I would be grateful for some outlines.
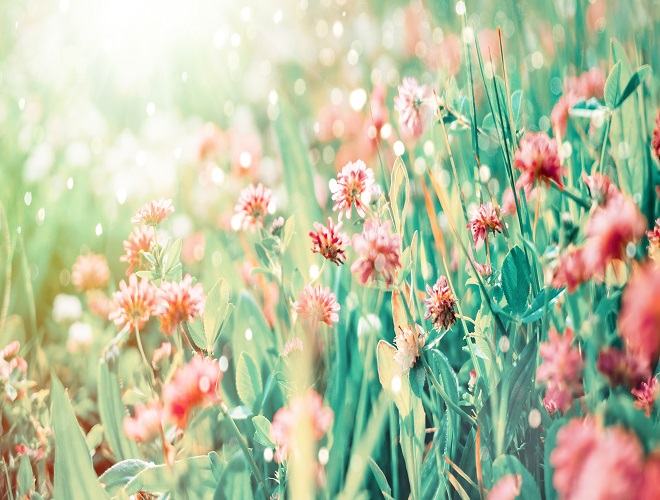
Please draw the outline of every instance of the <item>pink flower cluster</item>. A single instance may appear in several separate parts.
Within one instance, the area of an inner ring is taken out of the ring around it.
[[[556,183],[562,190],[564,186],[562,176],[564,172],[558,153],[556,141],[543,132],[527,133],[520,141],[519,148],[515,153],[513,166],[522,172],[516,184],[517,189],[523,188],[527,191],[537,186],[538,182],[549,185],[551,181]]]
[[[437,331],[446,330],[452,326],[456,320],[456,315],[455,310],[457,302],[456,297],[449,286],[446,276],[441,276],[433,286],[426,285],[427,297],[423,300],[426,307],[424,319],[430,319],[434,327]]]
[[[596,175],[584,179],[590,189],[596,203],[585,226],[586,243],[581,247],[572,249],[560,257],[553,281],[555,287],[567,286],[569,293],[574,292],[577,287],[591,278],[603,279],[609,263],[614,260],[623,260],[626,256],[627,245],[638,241],[646,233],[646,220],[632,199],[622,194],[606,176]]]
[[[195,356],[191,361],[179,368],[169,382],[165,383],[162,393],[163,401],[151,401],[146,405],[140,404],[136,405],[133,417],[126,417],[123,423],[124,431],[128,437],[139,442],[148,442],[163,434],[163,426],[169,423],[174,423],[180,429],[184,429],[188,423],[192,412],[199,407],[206,407],[219,403],[221,399],[218,393],[218,388],[222,375],[218,362],[212,359]]]
[[[593,97],[603,100],[605,81],[605,74],[598,68],[592,68],[588,71],[583,73],[577,77],[568,77],[565,81],[564,90],[564,94],[555,105],[551,113],[550,119],[556,134],[560,137],[566,135],[569,113],[570,109],[581,100],[587,100]]]
[[[488,232],[497,232],[502,233],[503,229],[498,211],[490,201],[489,203],[479,205],[475,210],[472,217],[466,226],[471,232],[475,248],[479,249],[484,243],[487,238]]]
[[[536,376],[537,382],[545,384],[546,394],[544,400],[544,404],[550,413],[557,409],[565,413],[572,403],[574,398],[582,395],[583,391],[581,374],[583,364],[581,355],[578,349],[572,346],[573,338],[573,331],[567,328],[563,336],[561,335],[552,327],[548,333],[548,342],[542,342],[539,346],[539,352],[542,362],[537,369]]]
[[[291,399],[289,405],[279,409],[273,417],[270,439],[277,446],[275,457],[276,462],[281,463],[298,452],[300,440],[311,440],[318,443],[329,430],[332,424],[334,416],[333,410],[323,405],[323,399],[316,391],[308,390],[305,394]]]
[[[429,96],[429,91],[426,85],[420,85],[415,78],[410,77],[406,77],[398,87],[399,95],[394,98],[394,106],[399,114],[399,126],[401,134],[406,138],[417,139],[424,133],[424,108],[427,104],[426,102]]]
[[[336,300],[335,294],[331,292],[329,288],[324,288],[320,285],[314,288],[308,285],[299,294],[299,300],[293,304],[297,314],[301,316],[305,322],[314,328],[321,322],[331,326],[339,320],[338,312],[340,307]]]
[[[650,500],[656,498],[660,487],[660,458],[656,452],[645,458],[643,447],[635,434],[618,425],[604,428],[593,416],[582,419],[573,419],[558,431],[556,448],[550,453],[550,463],[554,468],[552,483],[562,500],[576,500],[586,498],[611,499],[626,498],[634,500]]]
[[[157,298],[159,302],[154,311],[154,315],[157,315],[160,321],[161,329],[165,334],[170,335],[174,332],[179,324],[184,321],[189,322],[194,320],[194,318],[203,314],[205,299],[203,289],[201,283],[192,284],[192,278],[188,273],[180,283],[174,282],[163,282],[157,294]]]
[[[105,256],[91,253],[86,255],[80,255],[76,260],[72,268],[71,275],[71,282],[78,291],[86,291],[104,288],[108,284],[110,277],[110,270]]]
[[[371,195],[371,191],[374,183],[374,173],[372,169],[366,166],[362,160],[357,160],[346,164],[338,175],[336,180],[331,180],[330,187],[334,204],[332,211],[339,211],[339,221],[345,213],[347,219],[351,218],[353,204],[359,216],[364,218],[366,214],[366,203]]]
[[[381,222],[375,219],[368,219],[364,224],[362,233],[353,236],[353,246],[359,257],[351,267],[351,272],[355,274],[360,282],[364,285],[371,280],[376,280],[380,275],[385,281],[387,286],[391,286],[394,282],[398,270],[401,266],[400,255],[400,236],[396,234],[391,234],[389,230],[391,225],[390,221]]]

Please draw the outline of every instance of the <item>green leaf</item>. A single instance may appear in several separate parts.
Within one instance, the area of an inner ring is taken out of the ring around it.
[[[257,402],[258,401],[263,389],[260,371],[258,366],[250,355],[246,352],[242,352],[239,358],[236,370],[236,385],[237,391],[241,400],[245,405],[254,410]]]
[[[29,457],[26,453],[21,456],[19,467],[17,480],[18,484],[18,493],[19,497],[25,496],[33,489],[35,481],[33,472]]]
[[[100,499],[109,498],[108,494],[100,487],[85,440],[77,421],[70,402],[60,381],[53,375],[51,381],[51,412],[52,424],[55,440],[54,489],[53,498],[96,498]]]
[[[231,313],[229,300],[230,296],[228,285],[224,279],[220,279],[212,288],[207,295],[204,311],[203,322],[207,347],[210,351],[217,339],[221,327]]]
[[[559,299],[566,288],[557,289],[553,287],[544,287],[537,295],[532,302],[532,303],[522,315],[521,320],[522,323],[531,323],[541,318],[546,310],[546,301],[547,303],[547,310],[549,311]]]
[[[617,107],[617,103],[619,99],[619,82],[622,63],[618,61],[612,68],[605,83],[604,93],[605,102],[609,109],[614,109]]]
[[[272,267],[272,262],[270,257],[267,252],[265,247],[260,243],[255,243],[254,245],[258,260],[262,267],[269,269]]]
[[[103,473],[99,479],[109,494],[114,495],[118,493],[120,489],[124,488],[134,477],[144,470],[154,466],[154,464],[142,460],[128,459],[115,464]]]
[[[276,254],[280,252],[280,245],[279,240],[274,237],[270,236],[265,238],[261,241],[261,245],[269,252]]]
[[[273,448],[275,445],[270,439],[272,423],[265,417],[261,415],[258,415],[254,417],[253,416],[252,421],[255,428],[254,440],[263,445],[264,446]]]
[[[98,380],[97,385],[100,420],[104,428],[106,437],[114,456],[118,460],[123,460],[142,457],[136,443],[128,438],[123,431],[123,421],[128,416],[122,401],[119,380],[116,372],[110,368],[108,362],[101,361],[98,367]]]
[[[520,493],[516,498],[527,500],[532,500],[541,499],[540,491],[532,475],[520,462],[516,457],[509,455],[502,455],[493,462],[493,482],[494,484],[505,475],[510,474],[517,474],[521,476],[522,482],[520,489]]]
[[[391,176],[390,200],[394,222],[397,232],[403,236],[404,232],[404,224],[406,216],[406,212],[409,199],[409,181],[406,167],[400,157],[396,157]]]
[[[383,494],[391,495],[392,491],[386,476],[377,464],[372,457],[368,457],[368,462],[369,466],[380,489]]]
[[[295,224],[295,216],[291,215],[286,221],[283,228],[281,236],[281,244],[283,253],[289,245],[293,236],[294,232]]]
[[[523,251],[518,246],[514,246],[507,255],[502,266],[502,287],[506,298],[509,305],[513,311],[519,314],[525,311],[527,299],[530,288],[530,269]]]
[[[629,80],[620,97],[616,103],[615,108],[617,108],[623,104],[626,100],[637,88],[648,77],[652,74],[652,68],[648,65],[644,65],[637,69],[636,71]]]
[[[127,483],[125,490],[130,495],[134,495],[141,491],[149,493],[165,493],[173,489],[182,478],[186,477],[186,489],[192,493],[202,488],[211,489],[215,487],[216,483],[212,473],[210,460],[208,454],[177,461],[171,466],[163,464],[146,468],[140,472]],[[96,498],[89,495],[84,495],[78,498]],[[192,497],[199,498],[197,494]]]

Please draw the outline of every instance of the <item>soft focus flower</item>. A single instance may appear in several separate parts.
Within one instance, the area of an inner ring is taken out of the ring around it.
[[[399,328],[394,340],[397,350],[394,356],[394,360],[399,366],[403,374],[408,373],[410,369],[414,366],[419,355],[419,347],[423,347],[425,342],[425,336],[423,331],[419,325],[412,326],[408,325]]]
[[[476,385],[477,380],[477,376],[475,368],[469,371],[468,388],[469,392],[473,392]]]
[[[359,281],[364,285],[371,279],[375,280],[378,276],[382,276],[388,286],[393,284],[397,270],[401,267],[400,256],[400,238],[398,234],[390,234],[389,229],[391,225],[390,221],[382,222],[375,219],[365,221],[362,233],[353,236],[353,246],[359,257],[350,268],[351,272],[357,275]]]
[[[248,187],[241,191],[238,202],[234,209],[235,213],[232,219],[232,228],[245,230],[249,228],[254,232],[258,228],[263,228],[263,217],[269,213],[274,207],[271,197],[272,193],[270,189],[265,187],[260,182],[256,187],[251,183]]]
[[[57,323],[67,323],[77,321],[82,315],[82,305],[80,299],[74,295],[62,294],[57,294],[54,299],[52,312],[53,318]]]
[[[594,274],[604,274],[608,263],[613,259],[624,259],[627,244],[637,242],[645,233],[646,227],[646,220],[632,199],[622,195],[611,198],[605,206],[596,208],[585,225],[585,232],[587,239],[583,256],[583,261],[587,268]]]
[[[97,254],[79,255],[72,268],[71,277],[71,282],[78,291],[84,291],[103,288],[107,285],[110,277],[110,271],[105,256]]]
[[[627,351],[639,359],[649,370],[654,368],[660,352],[660,300],[660,267],[654,263],[648,263],[642,267],[633,275],[623,293],[621,303],[621,308],[618,320],[618,330]]]
[[[646,235],[649,241],[648,252],[650,257],[656,260],[660,250],[660,218],[655,221],[653,229],[646,232]]]
[[[491,489],[487,497],[487,500],[513,500],[518,497],[521,491],[522,477],[520,474],[507,474],[500,478]]]
[[[166,219],[171,214],[175,211],[171,199],[162,199],[152,201],[137,211],[135,215],[132,217],[131,222],[138,224],[143,224],[149,226],[156,226]]]
[[[583,179],[589,190],[591,196],[598,206],[602,206],[622,195],[616,186],[609,177],[603,174],[595,173],[589,176],[585,172]]]
[[[87,323],[79,322],[75,322],[69,327],[67,343],[67,350],[72,353],[86,350],[91,346],[93,339],[93,333],[92,326]]]
[[[643,449],[635,434],[619,426],[614,426],[603,429],[590,417],[583,419],[573,419],[557,432],[557,445],[550,455],[550,463],[555,469],[552,482],[562,500],[575,500],[589,498],[604,500],[612,500],[630,498],[631,493],[637,491],[642,478],[643,464]]]
[[[491,202],[479,205],[474,211],[473,215],[466,227],[471,231],[475,248],[480,249],[487,237],[488,232],[502,232],[503,229],[498,212]]]
[[[544,383],[546,387],[546,398],[554,402],[561,411],[565,412],[571,405],[574,397],[582,395],[582,383],[581,379],[582,365],[582,358],[578,349],[572,347],[573,331],[567,328],[563,336],[552,327],[548,333],[548,342],[542,342],[539,346],[539,352],[542,362],[538,367],[536,373],[537,382]]]
[[[87,306],[91,313],[107,321],[109,315],[112,310],[113,304],[112,300],[103,292],[99,290],[91,290],[86,293],[87,301]]]
[[[522,187],[526,189],[530,189],[538,183],[543,182],[547,185],[553,180],[562,190],[564,186],[562,178],[563,171],[557,150],[557,142],[542,131],[537,133],[527,133],[520,141],[520,148],[515,152],[514,161],[514,166],[522,172],[516,184],[517,188]]]
[[[660,491],[660,450],[656,449],[647,458],[644,465],[641,485],[638,487],[636,500],[657,500],[658,494]]]
[[[6,360],[13,357],[17,355],[20,349],[20,342],[15,340],[5,346],[0,352],[0,359]]]
[[[218,362],[214,359],[204,358],[195,355],[192,360],[178,369],[171,380],[163,386],[163,401],[167,418],[173,420],[179,428],[184,429],[191,413],[198,406],[205,407],[219,402],[220,398],[216,391],[222,375]]]
[[[426,285],[427,297],[423,300],[427,310],[423,319],[431,319],[434,328],[438,331],[450,328],[456,320],[456,316],[455,309],[457,301],[451,289],[445,276],[441,276],[433,286]]]
[[[297,337],[293,337],[285,343],[283,350],[283,356],[288,357],[296,351],[303,351],[303,344],[301,339]]]
[[[203,289],[201,283],[192,284],[192,278],[188,273],[180,283],[172,282],[163,282],[157,293],[158,305],[154,313],[159,318],[161,331],[169,335],[173,333],[182,321],[190,322],[203,313],[205,299]]]
[[[347,235],[341,231],[343,222],[341,220],[335,225],[329,216],[327,228],[318,222],[313,223],[315,231],[310,231],[309,234],[313,243],[312,252],[321,254],[325,258],[338,265],[342,265],[346,257],[344,248],[350,241]]]
[[[567,130],[569,114],[570,109],[581,100],[577,94],[570,92],[560,97],[560,98],[553,108],[551,113],[550,118],[554,133],[560,137],[565,136]]]
[[[569,293],[574,293],[578,286],[589,280],[592,276],[591,270],[586,267],[584,263],[584,248],[572,248],[565,251],[558,259],[558,263],[553,276],[552,286],[557,289],[565,286]]]
[[[480,275],[486,277],[492,275],[492,264],[489,263],[483,264],[475,262],[474,265],[476,270],[479,274]]]
[[[346,218],[350,219],[352,212],[352,205],[354,204],[357,212],[360,217],[365,217],[366,213],[365,208],[371,193],[372,187],[374,183],[374,173],[372,169],[366,166],[362,160],[358,160],[354,162],[349,162],[343,167],[336,180],[331,180],[329,186],[332,193],[332,199],[334,202],[333,211],[339,211],[339,221],[345,213]]]
[[[152,401],[146,406],[138,403],[135,407],[134,417],[125,417],[123,424],[124,433],[130,438],[138,442],[147,442],[151,441],[160,435],[164,418],[164,411],[160,403]]]
[[[151,363],[153,368],[156,369],[162,361],[169,358],[173,352],[173,348],[171,342],[162,342],[161,346],[154,350],[152,357],[152,361]]]
[[[135,269],[140,270],[145,269],[147,261],[142,254],[144,252],[150,252],[152,244],[155,240],[154,235],[154,231],[150,228],[146,226],[135,227],[133,232],[129,234],[128,239],[123,241],[123,246],[125,254],[120,257],[120,261],[129,264],[126,273],[128,277]]]
[[[314,390],[309,390],[302,396],[292,398],[288,406],[280,408],[275,414],[273,418],[270,437],[271,441],[277,445],[275,456],[276,463],[280,463],[289,458],[292,453],[297,453],[299,448],[298,443],[300,439],[319,441],[330,429],[334,416],[332,409],[324,406],[322,397]]]
[[[422,113],[422,109],[428,96],[428,89],[426,85],[420,86],[416,79],[411,77],[405,77],[401,85],[398,86],[399,95],[394,98],[394,106],[399,114],[399,126],[403,135],[413,138],[418,138],[423,134],[424,128]]]
[[[324,288],[320,285],[313,289],[311,285],[307,285],[299,294],[299,300],[293,304],[297,314],[301,316],[308,324],[316,325],[321,322],[325,323],[330,327],[339,320],[338,312],[340,307],[336,300],[335,294],[331,292],[328,287]]]
[[[114,321],[116,325],[121,327],[127,325],[130,331],[136,328],[142,329],[151,316],[156,305],[156,293],[155,288],[146,277],[139,280],[135,274],[129,276],[128,284],[122,280],[119,285],[119,290],[113,294],[114,308],[107,319]]]
[[[652,142],[651,144],[653,152],[658,160],[660,160],[660,110],[659,108],[655,120],[655,127],[653,131]]]
[[[635,407],[645,411],[647,417],[649,417],[652,411],[655,402],[658,396],[659,388],[659,384],[657,378],[650,378],[646,381],[642,381],[639,387],[631,391],[631,394],[637,399],[634,403]]]
[[[629,388],[635,388],[650,377],[650,371],[648,367],[635,356],[628,352],[613,347],[609,347],[599,352],[596,364],[597,370],[605,376],[612,387],[616,387],[623,384]]]
[[[604,96],[605,75],[600,68],[592,68],[588,71],[583,73],[577,77],[570,77],[566,78],[564,86],[564,95],[561,97],[552,110],[550,119],[556,134],[563,136],[566,134],[569,112],[572,107],[580,101],[595,98],[602,100]]]

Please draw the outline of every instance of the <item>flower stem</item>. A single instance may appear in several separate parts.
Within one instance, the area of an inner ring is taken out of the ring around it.
[[[224,402],[220,402],[220,408],[223,414],[228,420],[230,423],[230,427],[241,448],[249,463],[250,467],[258,482],[266,500],[269,500],[269,493],[262,475],[254,459],[247,446],[247,444],[244,438],[230,414],[228,409]]]

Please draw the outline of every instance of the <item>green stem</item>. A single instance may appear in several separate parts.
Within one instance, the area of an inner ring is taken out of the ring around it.
[[[230,427],[242,450],[247,459],[251,469],[257,480],[265,497],[266,500],[269,500],[269,493],[262,475],[254,459],[247,446],[247,444],[244,438],[230,414],[228,409],[224,402],[220,402],[220,408],[223,414],[228,420],[230,423]]]
[[[587,200],[583,199],[580,195],[576,193],[567,187],[560,189],[556,183],[552,182],[551,185],[554,188],[558,190],[579,205],[588,210],[591,208],[591,204]]]

